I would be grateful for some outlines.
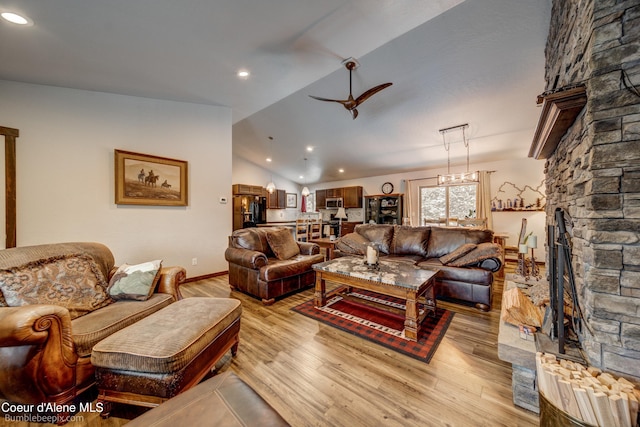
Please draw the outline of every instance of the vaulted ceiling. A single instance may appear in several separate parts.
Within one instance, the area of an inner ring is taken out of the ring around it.
[[[233,154],[296,182],[320,182],[386,174],[446,165],[447,159],[439,129],[467,122],[471,161],[526,157],[539,112],[535,104],[536,96],[544,90],[544,48],[549,24],[550,0],[374,0],[182,0],[115,0],[107,2],[72,0],[0,0],[0,11],[22,12],[33,23],[23,28],[0,20],[0,79],[227,107],[233,111]],[[317,101],[307,95],[344,100],[349,92],[349,73],[340,62],[349,57],[356,57],[361,65],[353,73],[353,96],[384,82],[394,83],[359,106],[356,120],[340,104]],[[451,136],[451,165],[464,164],[466,152],[459,136]],[[250,72],[248,79],[239,79],[235,73],[242,68]]]

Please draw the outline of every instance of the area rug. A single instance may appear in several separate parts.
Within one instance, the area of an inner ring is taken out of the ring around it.
[[[404,301],[399,299],[367,291],[353,289],[347,298],[337,295],[330,298],[326,306],[316,308],[312,299],[291,309],[321,322],[427,363],[431,360],[453,317],[454,313],[446,309],[438,308],[435,317],[427,317],[424,321],[417,342],[409,340],[404,337],[404,316],[402,312],[405,308]],[[400,313],[396,313],[373,306],[374,304],[388,307]]]

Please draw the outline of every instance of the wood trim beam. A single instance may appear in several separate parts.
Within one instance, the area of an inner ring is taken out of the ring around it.
[[[17,242],[16,209],[16,138],[19,137],[19,130],[17,129],[0,126],[0,135],[3,135],[5,140],[5,208],[6,212],[5,216],[6,224],[6,239],[5,248],[11,248],[16,247]]]
[[[560,141],[567,131],[571,126],[587,101],[586,90],[584,86],[569,89],[544,96],[542,110],[534,135],[528,156],[537,159],[547,159],[552,155]]]

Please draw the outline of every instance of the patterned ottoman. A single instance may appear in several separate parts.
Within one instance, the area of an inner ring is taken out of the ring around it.
[[[154,407],[200,382],[229,349],[236,354],[239,341],[240,319],[242,308],[239,300],[225,298],[187,298],[174,303],[136,323],[113,334],[95,345],[92,352],[91,360],[96,369],[96,379],[98,390],[98,400],[104,404],[103,417],[108,417],[113,402],[149,407]]]

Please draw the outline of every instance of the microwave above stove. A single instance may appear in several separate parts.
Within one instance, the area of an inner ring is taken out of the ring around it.
[[[342,207],[343,207],[343,199],[341,198],[327,198],[326,201],[326,209],[336,209]]]

